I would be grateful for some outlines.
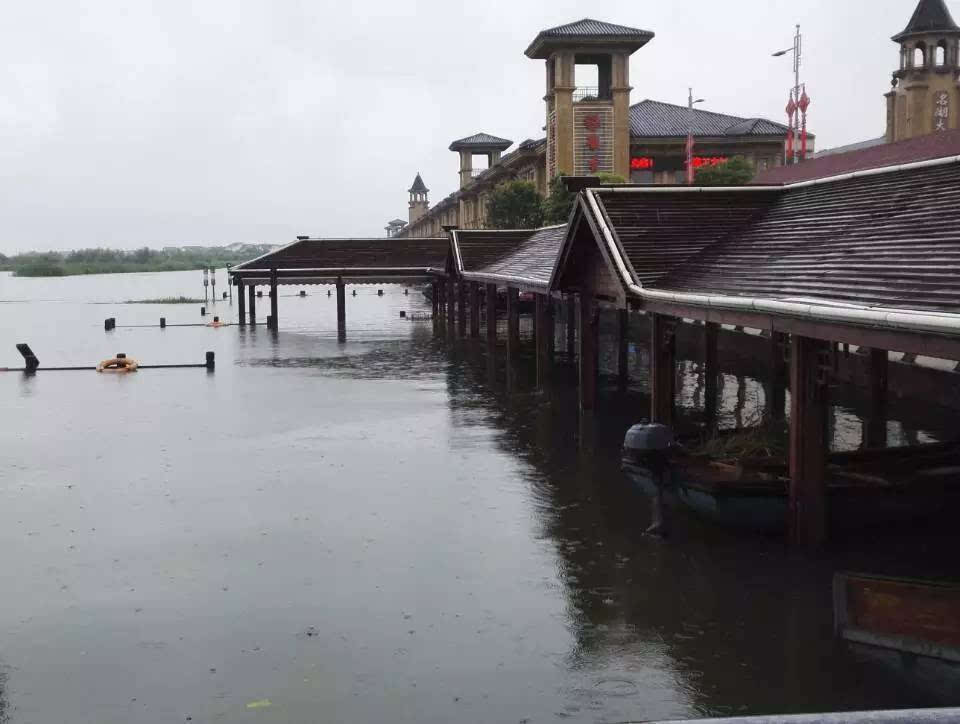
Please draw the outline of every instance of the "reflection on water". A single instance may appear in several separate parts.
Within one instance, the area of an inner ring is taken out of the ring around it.
[[[32,302],[5,306],[0,321],[0,365],[17,363],[13,342],[29,341],[45,363],[98,360],[123,349],[143,360],[190,361],[216,350],[217,373],[188,370],[107,378],[90,374],[0,375],[0,396],[11,424],[0,430],[0,562],[6,578],[19,584],[0,600],[0,658],[11,667],[1,710],[11,722],[114,722],[239,721],[256,716],[275,721],[624,721],[701,715],[959,704],[960,673],[931,663],[906,670],[897,658],[833,642],[829,583],[835,570],[851,568],[896,575],[957,576],[954,534],[874,531],[815,560],[790,553],[777,540],[744,538],[682,516],[668,544],[643,537],[650,509],[619,472],[619,446],[626,428],[646,414],[646,350],[640,334],[630,351],[631,386],[620,392],[611,377],[601,386],[600,415],[578,420],[573,366],[560,364],[547,393],[536,393],[530,329],[525,318],[519,362],[508,370],[502,347],[491,357],[483,343],[436,338],[431,324],[401,320],[398,312],[429,309],[422,295],[362,287],[348,301],[348,342],[336,344],[334,309],[319,287],[306,298],[280,296],[281,332],[247,328],[101,329],[106,315],[134,323],[196,321],[197,309]],[[725,361],[721,417],[724,425],[750,424],[764,405],[763,374],[748,361]],[[948,430],[949,414],[893,402],[890,429],[904,439],[935,438]],[[855,392],[838,389],[834,416],[835,446],[856,446],[862,401]],[[121,280],[140,297],[191,293],[193,274]],[[703,404],[703,373],[697,360],[684,360],[679,368],[683,414],[695,418]],[[1,298],[64,299],[57,280],[5,280]],[[92,302],[124,297],[85,279]],[[612,372],[617,357],[605,339],[602,367]],[[236,310],[220,303],[218,313],[231,318]],[[566,349],[561,324],[556,349]]]

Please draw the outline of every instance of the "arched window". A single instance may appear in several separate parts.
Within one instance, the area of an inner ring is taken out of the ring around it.
[[[905,45],[901,47],[901,64],[900,66],[901,70],[907,69],[909,53],[908,49]]]
[[[913,54],[913,68],[922,68],[926,67],[926,46],[922,41],[916,45]]]
[[[935,64],[939,67],[946,65],[947,44],[945,40],[940,40],[937,45],[935,56]]]

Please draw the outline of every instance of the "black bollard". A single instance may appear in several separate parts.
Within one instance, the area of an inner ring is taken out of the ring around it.
[[[228,295],[226,291],[225,290],[222,294],[222,299],[225,300],[226,300]]]
[[[404,295],[407,296],[409,291],[409,290],[405,288],[404,291]]]
[[[124,359],[126,358],[126,354],[122,352],[120,353],[118,353],[115,355],[117,359]]]
[[[384,291],[381,289],[379,290],[378,291],[378,296],[382,297],[384,295]]]
[[[400,311],[400,317],[402,318],[406,318],[406,312],[404,311]]]
[[[110,331],[116,328],[116,318],[109,318],[104,320],[104,327],[105,331]]]
[[[306,297],[307,295],[305,290],[301,290],[299,294],[300,297]]]
[[[329,289],[327,293],[328,298],[332,296],[332,293]]]
[[[201,307],[200,312],[201,316],[205,316],[206,312],[206,308],[205,307]]]
[[[166,327],[166,319],[163,317],[161,317],[160,320],[160,328],[162,329]]]
[[[219,316],[214,316],[213,322],[215,323],[219,323],[220,321],[220,320]]]
[[[266,319],[266,325],[268,329],[273,329],[273,317],[269,314]]]
[[[262,290],[258,290],[256,294],[256,295],[258,298],[262,298],[263,294],[262,295]]]
[[[357,295],[357,294],[356,290],[354,290],[353,289],[352,296],[356,297]]]
[[[215,353],[212,351],[207,351],[206,354],[206,368],[210,371],[214,370],[215,366]]]

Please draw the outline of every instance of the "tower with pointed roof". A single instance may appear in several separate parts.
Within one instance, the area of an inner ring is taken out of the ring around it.
[[[528,58],[545,60],[546,79],[547,177],[552,178],[557,175],[592,175],[602,172],[614,173],[626,179],[630,174],[630,98],[629,57],[653,38],[654,33],[644,30],[585,18],[575,22],[541,31],[525,51]],[[577,68],[585,69],[591,66],[595,68],[597,85],[589,87],[576,77]]]
[[[425,185],[419,172],[418,172],[409,191],[409,224],[412,224],[427,213],[429,206],[429,202],[428,198],[429,190]]]
[[[893,142],[958,128],[960,119],[960,27],[954,21],[944,0],[920,0],[906,28],[891,39],[900,45],[900,67],[893,73],[892,88],[887,94],[887,142]]]

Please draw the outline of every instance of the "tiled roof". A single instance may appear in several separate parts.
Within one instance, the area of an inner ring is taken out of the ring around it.
[[[897,143],[875,145],[859,150],[813,158],[800,164],[776,167],[760,173],[755,179],[755,183],[766,184],[786,184],[862,171],[951,156],[960,156],[960,129],[922,136]]]
[[[845,153],[862,150],[885,144],[886,140],[885,136],[881,136],[876,138],[836,147],[820,150],[813,154],[811,158],[818,158]]]
[[[960,33],[960,29],[954,21],[948,9],[943,0],[920,0],[907,26],[903,31],[892,38],[895,41],[899,42],[913,35],[933,33],[940,33],[955,34]]]
[[[459,230],[454,232],[454,247],[462,264],[462,272],[465,278],[475,281],[504,284],[512,280],[516,285],[546,290],[549,284],[554,264],[566,234],[566,225],[532,230]]]
[[[591,190],[628,260],[631,275],[647,289],[709,296],[748,297],[764,300],[801,302],[960,314],[960,162],[953,162],[895,170],[824,183],[774,189],[741,189],[693,191],[629,188]],[[576,213],[593,213],[587,204],[579,202]]]
[[[481,132],[455,141],[450,144],[449,150],[453,151],[479,149],[505,150],[512,145],[512,141]]]
[[[421,192],[425,193],[429,191],[425,185],[419,172],[418,172],[412,185],[409,191],[410,193]]]
[[[687,107],[647,99],[634,105],[630,108],[631,132],[632,137],[687,137],[690,113]],[[695,108],[692,113],[692,123],[694,135],[715,137],[730,136],[786,136],[788,130],[787,126],[763,118],[744,118],[706,111]]]
[[[233,267],[231,271],[269,270],[275,268],[279,270],[324,269],[328,270],[373,269],[386,271],[397,270],[444,270],[449,246],[448,238],[377,238],[373,239],[315,239],[301,240],[253,260]]]
[[[584,41],[596,43],[606,43],[627,44],[637,50],[654,37],[654,33],[646,30],[609,23],[588,18],[584,18],[574,22],[541,31],[525,52],[529,58],[544,58],[555,45],[569,45],[569,41]]]

